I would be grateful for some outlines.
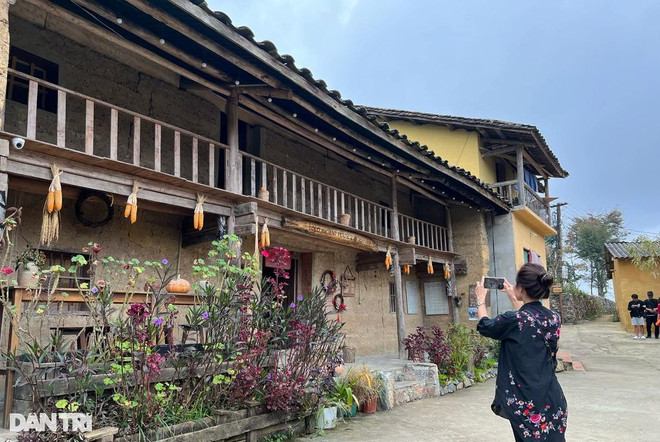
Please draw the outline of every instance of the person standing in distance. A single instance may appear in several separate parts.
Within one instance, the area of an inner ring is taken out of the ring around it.
[[[644,302],[639,299],[637,294],[632,294],[631,296],[632,300],[628,303],[628,309],[630,313],[631,319],[631,324],[633,325],[635,334],[633,339],[647,339],[644,335],[644,310],[645,312]]]
[[[475,291],[477,298],[477,314],[480,319],[477,328],[479,334],[501,341],[495,397],[491,406],[494,413],[509,420],[516,441],[545,441],[564,442],[567,420],[567,402],[555,374],[557,362],[556,356],[561,324],[559,315],[543,306],[539,300],[548,298],[553,279],[540,264],[526,263],[518,271],[515,287],[505,280],[504,289],[516,311],[510,311],[489,319],[485,305],[486,291],[482,281],[478,283]]]
[[[656,324],[658,317],[658,300],[654,299],[654,295],[652,291],[647,291],[647,298],[644,302],[645,313],[646,321],[647,338],[651,339],[651,329],[653,325],[655,328],[655,339],[659,339],[660,330]]]

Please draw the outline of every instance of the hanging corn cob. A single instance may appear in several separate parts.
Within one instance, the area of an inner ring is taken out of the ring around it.
[[[131,225],[137,221],[137,212],[138,208],[137,199],[137,194],[139,187],[138,181],[134,181],[131,194],[128,197],[126,206],[124,214],[125,218],[130,218]]]
[[[433,275],[434,273],[433,263],[432,262],[430,254],[429,257],[427,265],[427,272],[428,274]]]
[[[204,214],[203,205],[207,198],[197,193],[197,202],[194,209],[193,225],[194,229],[201,231],[203,227],[204,223]]]
[[[444,266],[444,278],[445,280],[449,280],[451,276],[451,271],[448,263],[445,263]]]
[[[268,227],[268,221],[269,221],[268,217],[266,217],[263,224],[260,238],[261,248],[269,247],[270,245],[270,235]]]
[[[60,220],[60,211],[62,208],[62,194],[60,178],[62,173],[57,165],[53,164],[51,170],[53,177],[48,190],[47,198],[44,205],[42,218],[41,239],[41,244],[49,245],[53,242],[58,240],[59,236]]]
[[[391,249],[391,248],[392,247],[388,246],[386,254],[385,261],[386,269],[389,270],[392,264]]]
[[[59,169],[57,165],[53,164],[51,167],[53,177],[48,191],[47,200],[46,204],[48,213],[52,213],[54,211],[60,211],[62,207],[62,192],[61,188],[60,177],[62,173]]]
[[[407,275],[411,274],[410,273],[410,267],[412,266],[408,265],[404,265],[403,270],[404,268],[404,273]]]

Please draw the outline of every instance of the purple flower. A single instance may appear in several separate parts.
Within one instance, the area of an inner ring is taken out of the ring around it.
[[[96,287],[93,287],[91,291],[93,292],[91,293],[96,293],[100,290]]]
[[[266,379],[270,380],[272,379],[272,375],[271,374],[267,374],[266,377]]]
[[[296,304],[292,302],[290,305],[291,310],[292,309],[296,307]]]
[[[169,261],[166,259],[164,259],[161,261],[163,265],[167,265]]]
[[[162,325],[164,321],[162,317],[158,317],[153,321],[154,325],[158,326]]]
[[[304,295],[301,294],[297,295],[297,299],[298,301],[302,301],[303,300],[303,296]]]
[[[204,319],[205,320],[209,318],[209,314],[208,312],[204,312],[201,316],[203,320]]]

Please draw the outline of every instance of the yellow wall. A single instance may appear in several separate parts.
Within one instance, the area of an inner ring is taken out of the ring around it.
[[[525,209],[512,212],[513,218],[514,245],[515,255],[515,260],[516,268],[520,268],[525,263],[524,258],[524,249],[530,249],[540,255],[541,261],[544,266],[546,265],[546,251],[545,238],[543,234],[533,222],[529,223],[528,218],[523,218],[522,212],[529,209]]]
[[[437,155],[446,160],[452,165],[466,169],[486,183],[496,183],[495,166],[493,157],[482,158],[479,148],[480,143],[478,133],[473,131],[457,130],[452,131],[445,127],[431,124],[419,125],[401,121],[387,122],[391,127],[406,135],[410,139],[426,145]]]
[[[647,299],[646,293],[650,290],[654,292],[656,298],[660,297],[660,279],[654,277],[650,271],[643,271],[634,266],[630,260],[625,260],[615,259],[614,262],[613,282],[616,307],[618,311],[621,322],[626,331],[632,332],[633,328],[631,324],[631,319],[627,307],[633,293],[637,293],[641,300]],[[656,272],[660,271],[657,267]]]

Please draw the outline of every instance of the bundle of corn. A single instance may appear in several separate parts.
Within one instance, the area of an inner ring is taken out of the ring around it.
[[[391,248],[392,247],[388,246],[386,253],[385,261],[386,269],[389,270],[392,264]]]
[[[430,255],[428,260],[427,267],[427,273],[431,275],[435,274],[434,273],[433,263],[432,262],[431,257]]]
[[[269,247],[271,242],[270,239],[270,235],[268,227],[268,223],[269,219],[266,217],[263,224],[261,232],[260,242],[261,244],[261,248]]]
[[[451,271],[448,263],[445,263],[444,266],[444,278],[445,280],[449,280],[451,276]]]
[[[62,192],[60,178],[62,174],[57,165],[53,164],[51,170],[53,177],[48,190],[47,198],[44,205],[43,211],[41,233],[41,243],[47,246],[58,240],[59,236],[60,222],[60,211],[62,208]]]
[[[197,202],[194,209],[194,214],[193,225],[194,229],[201,231],[203,227],[204,223],[204,212],[203,205],[207,198],[197,193]]]
[[[410,267],[412,266],[408,265],[405,265],[403,266],[404,274],[409,275],[410,273]]]
[[[127,198],[127,202],[124,214],[125,218],[130,218],[131,225],[137,221],[137,212],[138,208],[137,199],[137,194],[139,187],[138,181],[134,181],[132,191]]]

